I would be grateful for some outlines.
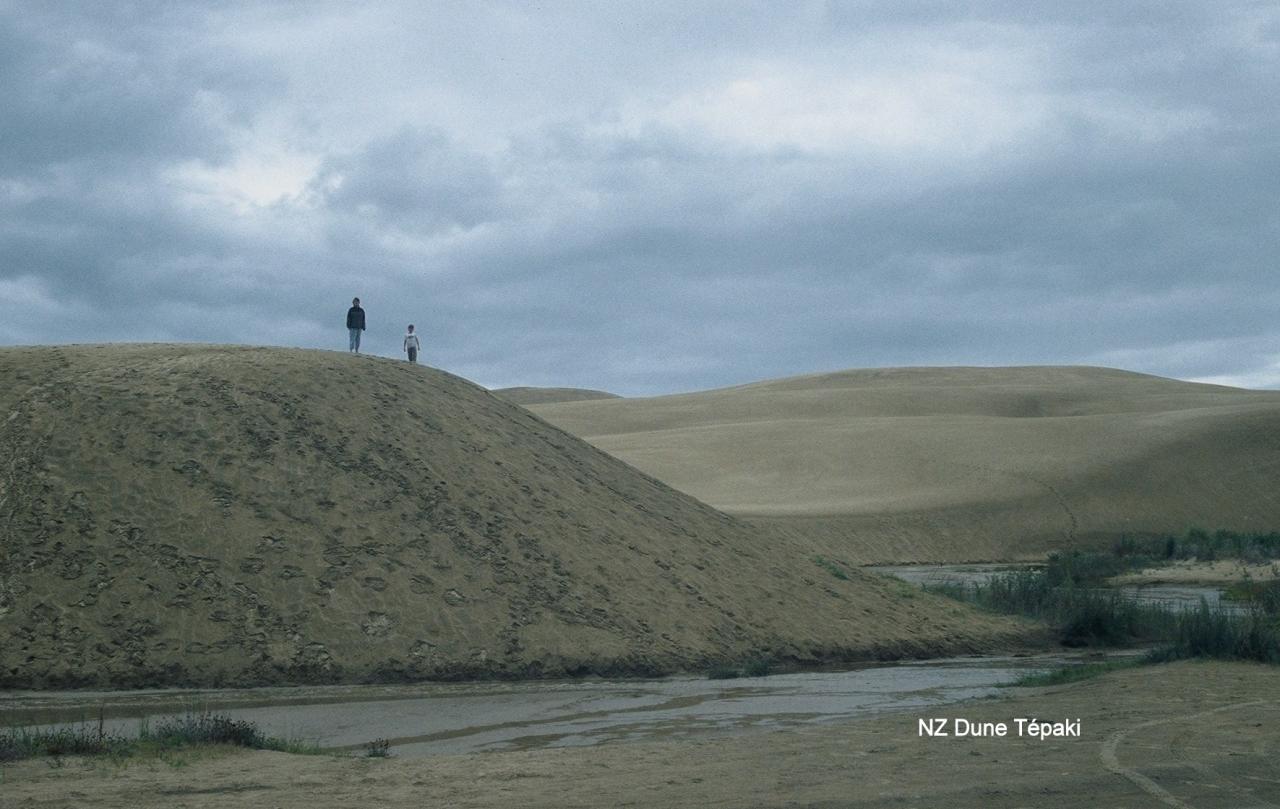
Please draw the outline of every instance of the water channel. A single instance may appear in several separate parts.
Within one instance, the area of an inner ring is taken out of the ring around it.
[[[1045,655],[1020,657],[959,658],[876,665],[851,670],[796,673],[730,680],[683,677],[628,681],[594,680],[380,686],[331,686],[198,691],[158,690],[123,692],[0,692],[0,724],[45,726],[89,721],[95,728],[100,710],[108,732],[135,734],[144,718],[151,723],[195,707],[254,722],[266,734],[359,752],[369,740],[385,737],[396,755],[415,756],[722,736],[843,721],[894,711],[913,716],[961,700],[990,695],[1027,672],[1047,670],[1084,661],[1085,655]]]
[[[784,674],[722,681],[690,676],[643,680],[590,680],[487,683],[341,686],[208,690],[0,692],[0,726],[47,726],[96,721],[101,712],[107,731],[135,735],[143,720],[151,723],[192,710],[206,710],[253,722],[266,734],[359,753],[371,739],[388,739],[393,755],[420,756],[732,735],[845,721],[894,711],[915,717],[943,705],[992,694],[1027,673],[1074,665],[1096,658],[1094,654],[1057,654],[1036,656],[959,658],[871,665],[855,669]],[[873,570],[917,584],[982,581],[1016,566],[1005,565],[883,566]],[[1219,588],[1178,585],[1123,587],[1137,598],[1165,604],[1196,607],[1202,598],[1216,605],[1222,596]]]

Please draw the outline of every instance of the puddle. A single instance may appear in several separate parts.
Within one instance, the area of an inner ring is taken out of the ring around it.
[[[386,738],[397,756],[421,756],[684,738],[704,738],[849,720],[891,711],[911,711],[987,695],[1029,671],[1043,671],[1083,661],[1083,656],[1053,656],[962,658],[879,665],[854,670],[800,673],[731,680],[711,680],[689,677],[636,681],[592,681],[275,688],[241,690],[102,692],[0,692],[0,724],[46,725],[96,720],[100,709],[108,731],[135,735],[143,718],[153,725],[165,716],[196,706],[253,722],[267,735],[318,743],[328,749],[360,751],[371,739]]]

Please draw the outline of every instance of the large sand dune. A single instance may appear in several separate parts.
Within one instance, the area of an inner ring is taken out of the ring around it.
[[[593,389],[540,387],[509,387],[491,390],[493,394],[508,401],[523,405],[542,404],[562,402],[611,399],[621,398],[615,394]]]
[[[652,398],[530,405],[537,414],[679,489],[730,513],[801,534],[863,561],[952,561],[1032,556],[1053,548],[1108,540],[1125,533],[1181,532],[1191,527],[1268,531],[1280,528],[1280,393],[1188,383],[1111,369],[1082,367],[955,368],[868,369],[792,378],[700,393]]]
[[[331,352],[203,346],[66,347],[0,349],[0,685],[14,687],[84,684],[239,683],[664,671],[759,653],[799,661],[979,648],[1013,627],[851,570],[841,579],[814,562],[809,547],[717,512],[457,377],[421,366]]]

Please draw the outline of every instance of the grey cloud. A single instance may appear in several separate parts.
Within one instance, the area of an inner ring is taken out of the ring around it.
[[[470,227],[501,216],[503,212],[502,190],[492,168],[484,157],[459,148],[440,132],[422,132],[405,129],[388,138],[369,144],[357,154],[329,160],[313,185],[328,205],[354,215],[371,215],[419,233],[429,233],[447,227]]]
[[[325,13],[342,20],[344,5],[272,4],[261,18],[239,5],[134,5],[122,23],[119,9],[60,10],[0,24],[0,100],[21,113],[0,123],[0,288],[29,299],[33,318],[0,334],[7,341],[187,339],[341,347],[340,315],[353,294],[367,302],[372,350],[393,355],[406,322],[424,331],[427,360],[488,384],[581,385],[637,395],[864,364],[1115,362],[1138,370],[1188,376],[1240,375],[1271,366],[1280,352],[1273,267],[1280,231],[1272,178],[1280,172],[1274,82],[1279,24],[1252,4],[1105,4],[1089,10],[1052,3],[861,3],[700,7],[654,3],[625,16],[588,4],[455,6],[440,20],[410,5],[351,12],[350,42],[365,50],[326,52],[322,87],[287,43]],[[1009,52],[1028,74],[992,78],[992,94],[1039,112],[1001,146],[967,150],[817,149],[780,140],[744,145],[661,116],[665,103],[786,65],[818,81],[872,66],[880,77],[921,67],[904,61],[944,49],[947,58],[930,69],[964,71],[966,58]],[[227,168],[267,119],[283,130],[276,147],[313,149],[318,168],[303,193],[254,208],[190,196],[172,176],[184,162]],[[418,82],[433,102],[398,113]],[[253,47],[235,45],[243,16]]]

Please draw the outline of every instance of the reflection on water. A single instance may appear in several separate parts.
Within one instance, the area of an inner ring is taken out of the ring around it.
[[[800,673],[734,680],[713,680],[685,677],[638,681],[594,681],[275,688],[232,691],[169,691],[78,693],[0,693],[0,724],[73,722],[103,711],[109,731],[135,733],[143,716],[152,722],[192,704],[256,723],[268,735],[317,742],[325,747],[358,749],[374,738],[390,738],[394,754],[413,756],[715,736],[841,721],[891,711],[922,709],[989,694],[1028,671],[1042,671],[1081,661],[1075,655],[946,659],[874,666],[855,670]]]

